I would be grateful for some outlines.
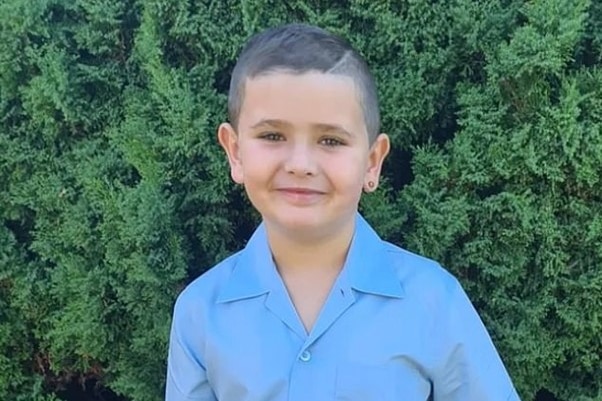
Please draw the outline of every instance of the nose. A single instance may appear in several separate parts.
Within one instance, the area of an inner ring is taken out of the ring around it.
[[[317,170],[317,164],[311,147],[306,144],[298,143],[292,146],[284,165],[287,173],[302,176],[311,176],[316,174]]]

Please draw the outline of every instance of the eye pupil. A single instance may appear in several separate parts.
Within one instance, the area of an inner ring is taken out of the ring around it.
[[[339,140],[335,138],[324,138],[323,143],[325,145],[330,147],[334,147],[342,144],[343,143]]]
[[[278,141],[282,140],[282,136],[280,134],[272,132],[268,132],[266,133],[261,137],[269,141]]]

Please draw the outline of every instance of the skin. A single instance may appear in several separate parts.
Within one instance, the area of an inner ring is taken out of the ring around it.
[[[350,77],[314,72],[297,75],[284,72],[275,72],[247,80],[237,129],[225,122],[218,128],[218,138],[228,157],[232,179],[245,187],[250,200],[263,218],[275,261],[285,280],[315,285],[318,275],[323,281],[331,282],[341,268],[354,231],[355,216],[362,191],[371,192],[377,187],[383,161],[389,151],[389,137],[382,133],[370,144],[356,90]]]

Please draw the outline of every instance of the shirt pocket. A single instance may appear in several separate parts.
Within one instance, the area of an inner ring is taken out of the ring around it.
[[[353,363],[346,363],[337,368],[335,401],[393,401],[394,387],[391,369],[384,366],[377,366]]]

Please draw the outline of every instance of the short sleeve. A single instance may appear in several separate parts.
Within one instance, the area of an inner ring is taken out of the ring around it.
[[[520,400],[501,359],[487,331],[478,314],[458,282],[454,279],[455,285],[450,294],[449,302],[441,319],[441,328],[442,337],[438,343],[439,349],[437,354],[441,357],[433,379],[433,401],[516,401]]]
[[[165,401],[218,401],[208,381],[205,367],[203,363],[203,340],[198,318],[194,314],[189,306],[183,300],[179,298],[174,309],[170,335],[167,368],[166,390]]]

